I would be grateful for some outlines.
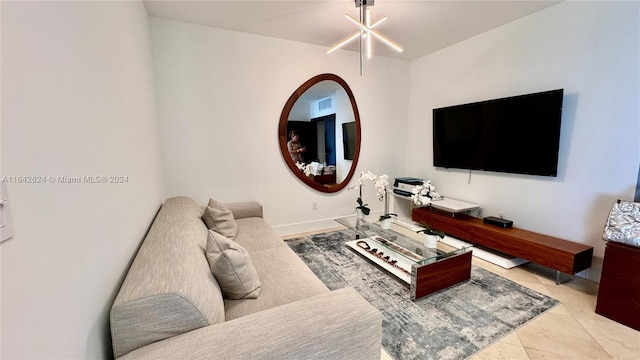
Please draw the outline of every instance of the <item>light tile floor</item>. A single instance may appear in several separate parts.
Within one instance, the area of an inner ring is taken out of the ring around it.
[[[598,286],[595,282],[574,276],[567,282],[559,285],[555,285],[555,271],[531,263],[507,270],[474,257],[473,264],[488,270],[513,281],[559,300],[560,304],[523,326],[504,338],[475,355],[472,359],[627,359],[640,360],[640,332],[632,329],[595,313]]]
[[[618,323],[595,313],[598,286],[595,282],[574,276],[569,281],[559,285],[555,285],[555,271],[533,264],[525,264],[517,268],[505,269],[478,258],[474,257],[473,264],[558,300],[560,304],[493,344],[474,355],[471,359],[478,360],[519,359],[574,359],[578,360],[595,359],[619,359],[640,360],[640,332]],[[383,349],[381,359],[385,360],[392,359]],[[310,234],[298,234],[287,238],[292,238]],[[400,227],[398,231],[405,233]]]

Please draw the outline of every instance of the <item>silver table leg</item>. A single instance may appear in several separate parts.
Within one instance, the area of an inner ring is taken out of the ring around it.
[[[556,286],[569,281],[570,279],[571,281],[571,275],[563,276],[565,274],[559,271],[556,271],[556,281],[555,279]],[[564,280],[563,278],[564,276]]]

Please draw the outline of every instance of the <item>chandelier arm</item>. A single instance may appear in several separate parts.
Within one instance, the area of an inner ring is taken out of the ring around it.
[[[372,29],[376,27],[384,22],[389,19],[386,16],[380,19],[368,27],[363,23],[359,21],[351,16],[345,13],[345,17],[356,25],[363,29],[365,31]]]
[[[365,24],[354,18],[348,14],[345,14],[345,17],[352,22],[357,26],[359,26],[362,30],[366,31],[368,30]]]
[[[390,47],[399,52],[403,52],[402,48],[380,34],[373,30],[369,29],[368,32],[376,37],[384,43],[388,45]]]
[[[380,24],[384,22],[389,18],[385,16],[369,26],[369,29],[373,29],[374,28]]]
[[[352,36],[344,40],[333,47],[327,51],[327,54],[329,54],[340,48],[359,37],[360,36],[360,32],[357,32]]]

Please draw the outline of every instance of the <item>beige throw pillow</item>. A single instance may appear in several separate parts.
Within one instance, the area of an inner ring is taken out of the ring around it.
[[[210,230],[208,236],[206,248],[206,255],[212,273],[218,282],[224,296],[229,299],[244,299],[248,298],[253,299],[257,298],[261,290],[261,285],[256,271],[246,250],[237,243],[215,232]]]
[[[208,228],[230,239],[235,239],[237,232],[237,226],[232,212],[223,205],[214,199],[210,199],[208,205],[203,213],[202,218]]]

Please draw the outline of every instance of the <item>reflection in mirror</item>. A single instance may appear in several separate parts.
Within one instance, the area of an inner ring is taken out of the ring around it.
[[[283,158],[293,173],[304,182],[317,190],[325,192],[337,192],[347,185],[355,170],[360,148],[360,122],[357,108],[353,94],[344,80],[334,74],[321,74],[307,81],[294,92],[286,103],[280,118],[279,131],[280,146]]]

